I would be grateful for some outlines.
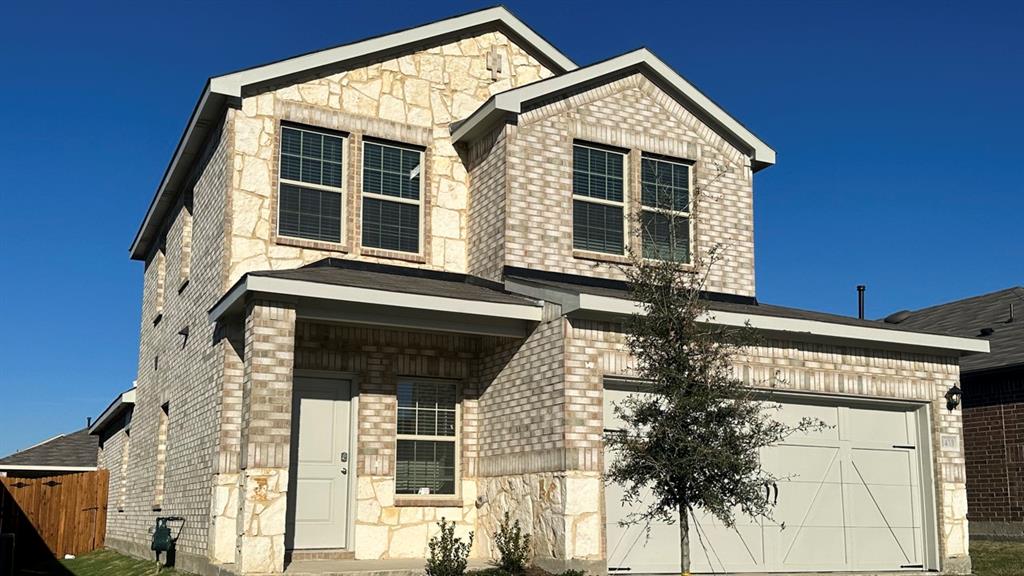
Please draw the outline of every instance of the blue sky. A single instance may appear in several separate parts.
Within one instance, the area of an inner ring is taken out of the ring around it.
[[[779,164],[758,174],[755,184],[758,297],[765,302],[850,314],[856,313],[855,284],[867,283],[868,314],[873,317],[1024,283],[1024,166],[1019,139],[1024,129],[1024,3],[868,2],[695,2],[651,3],[556,2],[507,2],[512,11],[582,65],[646,45],[776,149]],[[82,425],[132,382],[136,372],[142,265],[128,259],[127,249],[207,76],[414,25],[489,5],[485,2],[229,2],[47,3],[25,1],[5,5],[5,29],[0,38],[2,137],[0,141],[0,313],[0,455]]]

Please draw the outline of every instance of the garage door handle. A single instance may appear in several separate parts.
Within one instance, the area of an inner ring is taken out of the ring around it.
[[[773,506],[777,504],[779,491],[777,483],[773,482],[772,484],[774,491]]]

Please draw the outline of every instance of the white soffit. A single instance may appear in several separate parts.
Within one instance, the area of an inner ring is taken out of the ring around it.
[[[749,148],[753,161],[762,166],[774,164],[776,160],[775,151],[698,89],[647,49],[641,48],[595,64],[494,95],[463,122],[455,127],[452,133],[455,142],[477,135],[497,119],[508,114],[518,114],[522,112],[523,104],[602,78],[633,67],[645,67],[662,79],[710,117],[718,125]]]

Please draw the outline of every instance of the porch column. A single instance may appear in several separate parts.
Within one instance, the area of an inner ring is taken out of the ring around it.
[[[288,485],[289,445],[291,426],[291,406],[296,312],[292,303],[278,301],[256,300],[247,304],[245,327],[245,345],[240,462],[238,532],[239,536],[235,560],[238,571],[243,574],[284,572],[286,498]]]

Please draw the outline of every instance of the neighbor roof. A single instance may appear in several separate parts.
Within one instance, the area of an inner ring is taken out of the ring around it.
[[[457,142],[464,139],[470,139],[480,134],[493,123],[512,114],[519,114],[531,102],[549,98],[553,95],[571,90],[583,85],[589,85],[631,70],[641,71],[684,103],[691,112],[699,116],[721,135],[752,157],[755,170],[774,164],[776,156],[774,151],[737,120],[645,47],[570,72],[495,94],[467,119],[452,126],[453,141]]]
[[[933,331],[953,335],[984,338],[990,342],[991,354],[968,357],[961,362],[961,371],[967,373],[1020,366],[1024,367],[1024,287],[1018,286],[995,292],[912,311],[895,326]],[[982,329],[991,329],[992,333],[987,336],[982,335]],[[1011,322],[1011,305],[1014,316]],[[897,319],[895,314],[889,318]]]
[[[554,71],[558,73],[576,69],[575,63],[504,7],[496,6],[441,20],[420,26],[310,53],[210,78],[204,87],[130,249],[132,259],[144,259],[166,213],[174,204],[193,162],[200,155],[207,137],[219,124],[219,120],[229,103],[237,105],[240,98],[273,83],[285,81],[298,82],[300,78],[325,74],[328,70],[375,58],[380,58],[436,43],[443,39],[485,30],[501,30]]]
[[[920,348],[938,350],[951,350],[960,353],[988,352],[988,343],[983,340],[932,333],[925,330],[839,315],[760,303],[755,298],[708,292],[706,297],[711,315],[710,321],[719,324],[741,326],[749,323],[751,327],[762,331],[797,334],[819,340],[885,343],[887,347]],[[625,282],[593,279],[579,276],[551,275],[529,270],[511,268],[506,271],[506,287],[512,291],[560,303],[565,313],[626,315],[640,311],[632,300]]]
[[[89,429],[85,428],[69,434],[62,434],[26,449],[12,454],[0,459],[0,470],[59,469],[69,470],[84,469],[94,469],[97,464],[98,441],[96,437],[89,434]]]

